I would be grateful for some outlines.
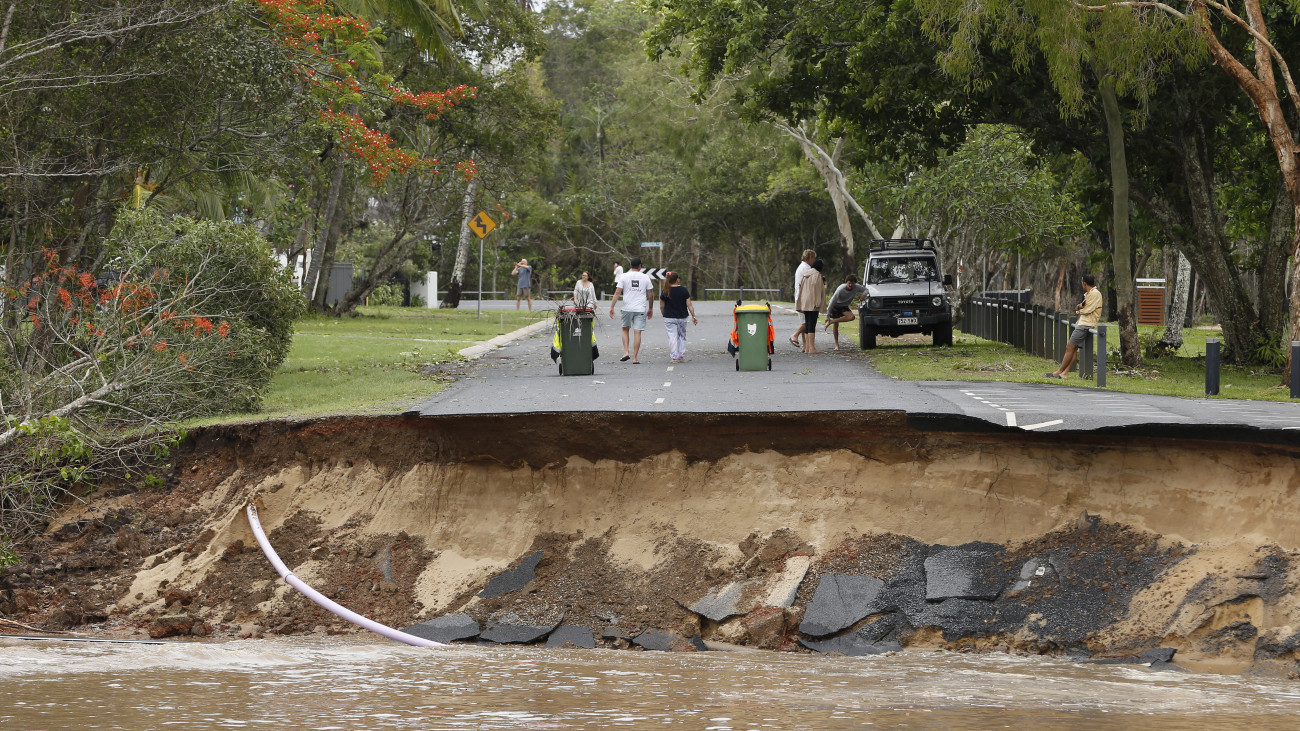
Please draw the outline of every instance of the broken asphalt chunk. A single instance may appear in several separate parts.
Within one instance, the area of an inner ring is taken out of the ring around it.
[[[480,598],[489,599],[524,588],[528,584],[535,578],[535,570],[544,555],[544,551],[537,551],[525,557],[515,568],[508,569],[491,579],[479,594]]]
[[[799,632],[816,637],[829,635],[850,627],[874,611],[872,604],[879,594],[884,582],[867,575],[827,574],[821,577],[810,603],[799,626]]]
[[[469,616],[464,614],[452,614],[435,618],[406,628],[401,631],[408,634],[443,643],[472,638],[478,636],[481,630],[479,623]]]

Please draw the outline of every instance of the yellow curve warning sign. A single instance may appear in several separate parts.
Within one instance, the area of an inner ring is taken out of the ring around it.
[[[468,224],[469,228],[480,238],[486,237],[490,232],[496,228],[497,224],[485,211],[480,211]]]

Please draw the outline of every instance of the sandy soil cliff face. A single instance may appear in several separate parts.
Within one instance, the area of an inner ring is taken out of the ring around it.
[[[1117,572],[1097,586],[1112,608],[1104,625],[1052,631],[1004,610],[975,643],[1056,650],[1085,645],[1092,651],[1177,647],[1187,656],[1247,665],[1262,646],[1269,662],[1291,663],[1299,610],[1291,599],[1290,554],[1300,546],[1295,452],[1276,446],[1107,437],[921,433],[896,414],[650,417],[631,423],[612,414],[352,420],[211,429],[200,433],[169,491],[106,496],[67,512],[42,539],[48,559],[109,550],[115,566],[82,571],[114,614],[143,623],[169,610],[199,612],[213,628],[253,625],[288,632],[334,627],[334,620],[279,583],[256,547],[241,508],[257,499],[263,524],[291,570],[346,605],[397,626],[455,610],[481,619],[579,623],[599,632],[614,616],[624,629],[656,629],[764,644],[738,624],[745,616],[713,621],[686,608],[711,590],[733,583],[744,589],[744,616],[762,610],[763,598],[798,565],[799,600],[782,611],[777,645],[794,646],[798,622],[821,575],[838,572],[883,576],[944,547],[979,541],[997,545],[1008,572],[1037,556],[1114,552],[1118,560],[1095,570]],[[474,597],[490,578],[538,549],[545,553],[529,590],[487,600]],[[932,616],[898,608],[909,619],[903,644],[953,644],[955,633],[915,625]],[[107,543],[102,531],[68,531],[123,512],[136,516]],[[1119,586],[1141,564],[1150,575],[1140,586]]]

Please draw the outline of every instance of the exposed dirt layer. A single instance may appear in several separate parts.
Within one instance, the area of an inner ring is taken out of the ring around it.
[[[0,614],[24,626],[132,636],[221,635],[354,631],[279,582],[254,541],[241,509],[255,499],[275,549],[300,578],[347,607],[399,628],[448,613],[464,613],[486,627],[578,625],[607,645],[660,644],[684,650],[712,641],[794,651],[876,652],[907,646],[1065,653],[1083,657],[1131,655],[1163,646],[1190,665],[1225,670],[1296,671],[1300,642],[1295,557],[1300,538],[1295,447],[1070,434],[988,434],[915,431],[901,413],[876,412],[762,415],[536,415],[424,418],[346,418],[208,428],[193,435],[166,488],[105,488],[68,507],[0,578]],[[812,635],[802,619],[825,581],[871,590],[831,609],[844,619],[831,634]],[[534,576],[506,593],[479,597],[487,582],[540,550]]]

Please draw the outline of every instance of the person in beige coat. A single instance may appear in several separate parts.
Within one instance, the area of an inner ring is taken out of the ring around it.
[[[821,353],[815,346],[816,326],[821,312],[825,306],[826,301],[824,280],[821,273],[824,267],[824,260],[818,259],[812,263],[811,268],[802,275],[795,309],[804,316],[804,329],[802,333],[802,353]]]

